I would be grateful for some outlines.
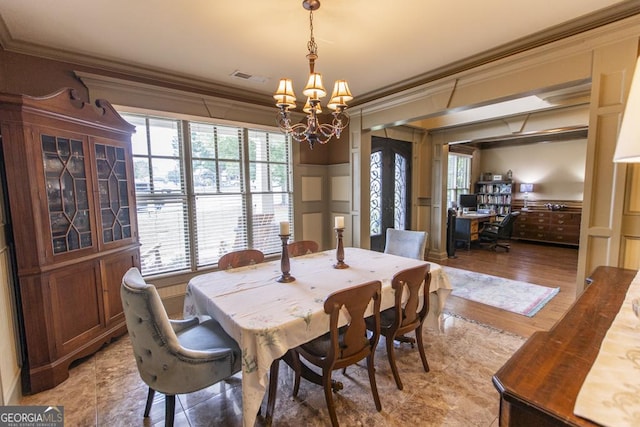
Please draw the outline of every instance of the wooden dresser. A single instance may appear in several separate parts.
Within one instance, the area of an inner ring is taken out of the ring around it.
[[[50,96],[40,98],[0,93],[0,135],[10,213],[9,217],[15,251],[17,282],[17,295],[21,304],[18,312],[23,352],[23,393],[33,393],[53,387],[68,378],[68,367],[75,360],[93,353],[115,336],[125,333],[126,328],[120,296],[120,286],[123,274],[131,267],[140,265],[130,136],[135,128],[123,120],[107,102],[101,101],[92,106],[78,99],[72,90],[64,90]]]
[[[560,210],[556,211],[548,210],[536,209],[534,210],[521,210],[513,229],[512,238],[516,239],[555,243],[559,243],[569,245],[579,245],[580,232],[581,212],[578,210]]]
[[[500,394],[500,426],[527,427],[572,426],[594,426],[598,425],[573,414],[574,405],[582,384],[598,354],[600,345],[620,309],[628,288],[637,271],[610,267],[598,267],[589,279],[591,283],[561,320],[549,332],[536,332],[506,363],[493,377],[493,382]]]

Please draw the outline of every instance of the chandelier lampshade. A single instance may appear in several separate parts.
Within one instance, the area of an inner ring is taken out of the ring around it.
[[[276,105],[279,107],[291,108],[295,108],[296,104],[295,105],[296,100],[294,91],[293,90],[293,83],[291,79],[281,79],[279,83],[278,89],[274,95],[274,99],[276,99]]]
[[[346,80],[339,80],[335,82],[335,83],[331,98],[327,106],[330,109],[335,110],[340,107],[346,107],[348,102],[353,99]]]
[[[308,82],[303,91],[303,95],[304,95],[310,98],[315,98],[319,99],[326,96],[326,91],[323,85],[322,80],[322,75],[318,73],[312,73],[309,77]]]
[[[308,81],[302,92],[307,99],[302,111],[307,115],[301,123],[293,123],[289,112],[296,108],[296,100],[292,79],[282,78],[274,95],[279,112],[277,122],[281,130],[299,142],[308,142],[312,150],[315,143],[325,144],[333,137],[340,138],[341,132],[348,126],[349,118],[345,111],[347,107],[347,103],[353,99],[346,80],[337,80],[327,107],[331,110],[332,123],[321,123],[318,116],[322,111],[319,99],[326,97],[327,93],[322,81],[322,74],[315,72],[315,62],[318,57],[316,45],[313,34],[313,12],[320,7],[320,2],[316,0],[303,0],[303,7],[309,11],[310,37],[307,57],[310,71]]]

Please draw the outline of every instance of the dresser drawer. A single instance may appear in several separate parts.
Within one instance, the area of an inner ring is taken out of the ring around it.
[[[514,230],[525,231],[535,231],[542,232],[546,230],[548,226],[547,224],[539,223],[517,223],[517,221],[514,225]]]
[[[550,222],[551,224],[568,225],[573,225],[580,226],[581,216],[582,215],[573,213],[562,213],[558,212],[551,215]]]
[[[568,244],[579,244],[579,235],[570,234],[572,235],[553,233],[551,232],[547,234],[547,240],[551,242],[561,243]]]
[[[580,234],[580,230],[579,226],[571,225],[550,225],[548,228],[550,232],[555,234],[572,235],[578,235]]]
[[[533,224],[548,223],[549,217],[549,213],[544,211],[521,211],[521,214],[517,218],[517,223],[524,223]]]
[[[534,240],[546,241],[547,234],[545,231],[527,230],[518,230],[513,233],[512,237],[517,239]]]

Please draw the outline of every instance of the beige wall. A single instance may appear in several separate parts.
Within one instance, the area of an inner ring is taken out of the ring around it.
[[[516,184],[515,197],[522,199],[523,195],[518,192],[518,183],[534,183],[534,192],[528,195],[529,201],[540,200],[557,200],[582,201],[584,185],[587,139],[530,144],[513,147],[479,150],[480,166],[480,172],[492,172],[504,175],[510,169],[513,174],[513,179]]]

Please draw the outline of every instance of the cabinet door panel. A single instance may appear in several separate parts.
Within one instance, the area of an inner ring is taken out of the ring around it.
[[[91,261],[60,269],[50,274],[48,279],[51,295],[53,324],[51,329],[54,330],[57,353],[62,354],[75,350],[102,331],[103,327],[102,298],[100,291],[100,285],[99,262]]]
[[[120,321],[124,322],[123,310],[120,295],[120,289],[123,276],[128,269],[135,266],[139,266],[139,250],[135,248],[130,250],[106,257],[102,261],[102,288],[104,297],[105,315],[107,325]]]

